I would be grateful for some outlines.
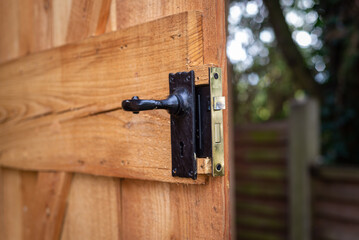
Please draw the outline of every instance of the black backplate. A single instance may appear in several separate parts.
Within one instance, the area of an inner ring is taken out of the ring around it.
[[[193,71],[188,72],[181,72],[174,74],[169,74],[169,80],[170,94],[175,94],[175,92],[186,90],[188,94],[188,106],[185,113],[178,116],[171,114],[171,132],[172,154],[172,176],[174,176],[197,179],[197,163],[195,153],[196,153],[195,122],[195,90],[194,83],[195,77]]]

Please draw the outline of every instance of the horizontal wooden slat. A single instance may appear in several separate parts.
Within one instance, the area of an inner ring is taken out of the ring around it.
[[[288,147],[288,141],[286,140],[271,141],[265,142],[250,141],[242,140],[237,140],[236,139],[235,144],[238,148],[241,148],[237,150],[240,151],[240,149],[244,149],[267,148],[272,148],[274,149],[284,147]]]
[[[314,233],[313,239],[324,240],[331,240],[335,239],[346,240],[357,240],[359,235],[359,224],[347,223],[346,223],[335,221],[324,219],[315,219],[313,223],[313,235]]]
[[[277,209],[279,211],[280,208],[280,211],[287,212],[287,203],[288,202],[284,201],[273,199],[262,198],[254,196],[244,195],[238,195],[238,205],[242,204],[240,203],[242,202],[247,203],[251,203],[259,205],[263,205],[270,206]]]
[[[313,196],[318,199],[325,199],[339,202],[348,203],[354,203],[359,204],[359,184],[349,183],[326,181],[316,179],[314,182],[313,187]]]
[[[338,202],[334,202],[323,200],[318,201],[318,200],[314,202],[314,204],[313,211],[315,215],[326,218],[336,219],[338,220],[347,221],[359,224],[359,205],[356,205]]]
[[[237,182],[236,186],[236,190],[238,193],[245,194],[252,196],[267,196],[272,197],[270,196],[279,197],[284,197],[286,194],[286,186],[283,184],[260,183],[256,183],[252,181],[246,181],[248,182],[241,181],[243,182]]]
[[[262,203],[254,202],[246,202],[242,199],[238,199],[238,203],[236,208],[238,212],[238,213],[251,214],[261,216],[268,216],[276,218],[280,218],[284,219],[287,213],[286,208],[284,203],[276,204],[277,205],[272,205],[266,202],[262,201],[260,202]]]
[[[247,142],[266,143],[284,141],[288,139],[287,124],[286,122],[273,124],[273,126],[270,124],[260,124],[246,125],[236,128],[234,135],[235,142]]]
[[[330,166],[317,166],[319,167],[314,166],[311,170],[314,179],[320,179],[328,181],[342,182],[346,182],[359,183],[359,168],[357,168],[357,166],[350,167]]]
[[[254,227],[267,230],[271,229],[276,230],[282,230],[286,227],[286,223],[285,219],[278,219],[271,217],[256,216],[252,214],[248,215],[240,213],[237,216],[237,223],[238,223],[243,226]]]
[[[201,176],[195,181],[189,179],[175,178],[171,177],[170,115],[164,111],[149,111],[136,115],[121,110],[121,101],[136,95],[143,99],[147,98],[160,99],[168,96],[168,73],[196,69],[198,85],[208,81],[208,72],[206,66],[201,67],[203,61],[202,18],[199,12],[185,12],[123,30],[95,37],[73,44],[35,54],[0,65],[0,165],[23,169],[73,171],[101,175],[172,182],[205,183],[205,176]]]
[[[258,148],[241,148],[239,145],[239,149],[236,151],[235,156],[239,161],[244,160],[242,161],[255,162],[284,162],[287,157],[287,155],[286,148],[267,148],[269,147],[263,148],[264,147]]]
[[[260,231],[257,229],[255,229],[251,230],[246,227],[241,228],[241,227],[237,229],[238,233],[238,239],[245,240],[259,240],[257,239],[264,240],[283,240],[287,239],[287,236],[283,233],[269,233],[264,231]]]
[[[238,125],[235,127],[235,131],[243,132],[247,132],[258,131],[258,130],[263,131],[263,130],[287,132],[288,128],[288,124],[287,120],[283,120],[281,121],[277,121],[258,123],[250,123]]]
[[[245,178],[261,180],[273,180],[280,181],[285,180],[286,175],[285,168],[281,167],[263,167],[259,166],[245,167],[238,166],[238,168],[236,168],[236,178],[242,179]]]

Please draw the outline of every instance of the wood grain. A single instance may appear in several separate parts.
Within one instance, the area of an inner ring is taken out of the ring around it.
[[[100,0],[102,1],[94,0],[78,0],[76,1],[72,1],[71,12],[69,20],[72,24],[68,24],[67,35],[66,42],[72,42],[87,38],[92,35],[99,35],[105,32],[108,19],[110,11],[111,0]]]
[[[130,220],[119,224],[119,236],[141,236],[164,238],[171,235],[174,239],[189,236],[201,239],[230,239],[230,221],[229,168],[227,168],[225,177],[214,179],[209,179],[206,185],[181,185],[162,183],[150,181],[124,180],[119,187],[122,197],[117,197],[119,202],[124,202],[131,208],[125,213],[119,213],[119,219]],[[112,31],[116,29],[123,29],[142,23],[185,11],[196,10],[203,12],[203,39],[204,43],[203,52],[203,62],[207,64],[216,64],[226,71],[225,38],[225,5],[223,0],[210,1],[206,0],[195,1],[185,0],[172,1],[140,0],[112,0],[109,19],[105,31]],[[101,191],[89,191],[94,194],[87,194],[85,189],[90,189],[94,184],[99,188],[108,189],[108,185],[112,185],[112,181],[103,181],[97,177],[83,176],[79,178],[75,177],[77,186],[82,185],[83,191],[74,198],[70,197],[70,205],[72,199],[77,199],[78,204],[74,212],[78,214],[64,220],[67,227],[73,225],[65,222],[69,219],[77,220],[76,229],[70,233],[81,239],[85,236],[89,239],[98,239],[107,234],[92,225],[90,221],[86,223],[84,218],[93,212],[84,209],[77,211],[83,201],[88,202],[88,198],[95,199],[93,203],[84,205],[92,209],[101,206],[101,202],[108,202],[107,198],[100,198],[95,195]],[[7,21],[0,21],[1,29],[8,29],[10,34],[0,38],[1,50],[0,63],[18,56],[17,43],[12,40],[17,37],[17,25],[8,28],[7,22],[17,23],[17,5],[5,0],[1,1],[0,18]],[[54,7],[53,14],[54,18],[53,25],[57,27],[51,30],[54,36],[58,33],[62,33],[71,26],[80,30],[76,25],[81,25],[85,19],[78,18],[77,22],[71,22],[70,26],[68,16],[72,14],[64,8]],[[105,222],[110,225],[118,222],[113,218],[109,217],[108,211],[101,212],[96,210],[96,216],[89,217],[94,221]],[[224,113],[225,155],[226,153],[225,164],[229,167],[228,144],[228,120],[227,109]],[[226,73],[224,72],[223,80],[224,86],[223,93],[227,97],[227,88]],[[71,38],[60,37],[55,43],[62,44]],[[170,203],[174,206],[170,209],[176,213],[171,213],[161,210],[167,210]],[[60,6],[63,0],[55,0],[53,6]],[[70,236],[66,226],[62,236]],[[67,0],[65,5],[73,7],[72,0]],[[92,26],[87,26],[83,29],[97,29]],[[152,228],[159,229],[161,234],[154,232]],[[151,222],[146,222],[140,219],[156,220]],[[38,128],[34,128],[31,134],[34,135]],[[12,7],[2,7],[12,3]],[[3,44],[5,40],[12,45]],[[180,232],[175,231],[176,224]],[[38,36],[33,39],[41,38],[45,36]],[[87,178],[93,178],[93,181],[88,181]],[[89,230],[93,235],[86,234]],[[104,229],[110,229],[102,224]],[[136,226],[143,226],[142,230]],[[97,180],[101,186],[96,185]],[[128,228],[134,232],[128,230],[122,228]],[[88,36],[92,34],[87,31]],[[115,236],[109,234],[105,236]],[[97,124],[101,123],[100,119]]]
[[[35,197],[34,195],[36,187],[37,177],[37,173],[28,171],[24,172],[5,168],[1,168],[0,171],[0,239],[28,239],[27,237],[31,229],[30,223],[34,220],[29,212],[31,203]]]
[[[0,64],[10,60],[36,52],[50,48],[54,46],[58,46],[61,42],[59,36],[63,31],[60,26],[60,20],[64,26],[65,25],[67,5],[70,0],[56,0],[50,1],[36,0],[26,1],[16,0],[12,1],[0,0],[0,29],[5,32],[0,39]]]
[[[1,239],[8,240],[22,240],[22,207],[21,180],[21,176],[18,171],[6,169],[2,169],[1,174],[2,179],[1,180],[2,185],[0,190],[1,190],[0,196],[1,198],[1,207],[0,218],[2,219],[1,223],[2,223],[0,235]]]
[[[94,239],[120,239],[120,235],[121,231],[120,226],[121,206],[120,187],[119,180],[115,178],[101,177],[92,176],[80,174],[75,174],[69,196],[68,203],[61,240]]]
[[[211,158],[197,158],[197,173],[200,174],[212,174],[212,165]]]
[[[18,5],[17,1],[10,1],[2,0],[0,3],[0,28],[4,33],[6,30],[6,34],[2,34],[0,41],[0,63],[7,61],[16,57],[19,55],[19,48],[18,41],[19,35],[18,12]],[[11,27],[9,27],[9,23],[12,23]]]
[[[119,201],[120,189],[120,179],[111,178],[93,177],[79,174],[75,174],[71,192],[68,201],[67,213],[63,225],[64,227],[61,235],[61,239],[78,239],[86,236],[86,239],[104,239],[106,238],[117,239],[119,228],[118,218],[108,216],[113,216],[114,213],[120,216],[120,208],[121,202]],[[86,25],[99,25],[103,26],[103,21],[90,21],[89,17],[86,20]],[[76,22],[71,22],[66,26],[77,25],[76,20],[85,21],[82,19],[71,18]],[[79,41],[73,36],[69,36],[72,32],[71,30],[67,38]],[[117,209],[119,211],[103,211],[105,209],[112,210]],[[84,29],[95,29],[94,27],[89,26]],[[96,31],[95,34],[99,35],[104,32]],[[88,36],[92,35],[94,32],[87,32]],[[88,209],[95,209],[98,211],[88,211]],[[111,7],[116,1],[111,1]],[[112,17],[115,12],[111,10]],[[117,193],[115,198],[114,196],[113,192]],[[78,38],[83,36],[77,34]],[[106,6],[106,4],[102,4],[102,6]],[[80,31],[84,31],[82,29],[78,29]],[[75,5],[80,7],[80,5]]]
[[[122,198],[122,235],[123,239],[223,239],[218,234],[226,230],[219,220],[223,219],[224,204],[223,206],[222,199],[218,198],[219,192],[214,192],[212,179],[211,177],[209,183],[205,185],[178,185],[166,183],[157,183],[148,181],[132,180],[121,180]],[[212,195],[207,193],[212,191]]]
[[[205,183],[202,176],[196,181],[172,178],[171,173],[169,115],[163,111],[152,111],[137,115],[119,110],[121,101],[136,95],[146,98],[164,98],[168,93],[168,73],[191,69],[191,64],[201,60],[201,46],[190,52],[189,46],[197,45],[202,41],[201,30],[201,15],[195,11],[176,15],[128,29],[26,57],[0,66],[0,97],[1,111],[0,165],[26,169],[76,171],[101,175],[193,183]],[[208,73],[205,67],[193,67],[198,70],[197,81],[201,83],[208,82]],[[138,88],[143,85],[148,88]]]
[[[27,222],[30,226],[29,231],[25,233],[24,239],[59,239],[61,233],[65,210],[67,197],[70,187],[72,174],[65,173],[41,172],[38,176],[36,187],[36,189],[33,193],[33,197],[29,207],[29,216],[31,216],[31,222]]]
[[[37,184],[38,174],[37,172],[29,171],[18,171],[21,177],[21,192],[22,196],[21,197],[22,205],[20,206],[22,210],[22,223],[19,223],[22,229],[22,239],[29,239],[28,236],[30,236],[31,231],[33,226],[34,219],[32,213],[33,202],[38,200],[41,201],[36,194],[36,188]]]
[[[183,70],[189,70],[190,63],[202,63],[201,33],[201,16],[195,12],[191,12],[165,18],[161,20],[90,39],[26,57],[0,66],[0,79],[1,119],[3,124],[7,124],[13,121],[29,120],[51,114],[58,114],[84,108],[88,109],[87,114],[112,110],[120,107],[121,100],[139,93],[141,97],[165,97],[168,93],[168,73]],[[189,46],[194,44],[199,46],[195,52],[190,52]],[[145,89],[138,87],[146,83],[150,87]]]
[[[52,47],[61,45],[65,43],[67,34],[67,26],[76,24],[76,22],[71,22],[69,18],[70,14],[72,0],[63,0],[43,1],[39,0],[25,1],[19,2],[21,1],[0,1],[0,11],[4,10],[1,14],[1,28],[11,33],[5,35],[0,38],[1,51],[0,52],[0,62],[43,50]],[[46,188],[54,193],[56,197],[51,199],[47,194],[36,194],[40,190],[36,188],[37,182],[37,175],[35,172],[12,170],[4,169],[0,168],[0,189],[6,189],[10,188],[17,190],[14,186],[18,181],[14,181],[13,176],[9,179],[9,175],[16,176],[20,176],[20,181],[21,189],[15,197],[14,191],[5,191],[0,190],[0,209],[8,208],[7,214],[0,213],[0,232],[7,235],[0,235],[0,239],[21,239],[19,234],[22,234],[22,239],[58,239],[59,231],[59,223],[62,224],[59,206],[57,199],[59,192],[52,188]],[[36,224],[41,216],[40,205],[49,200],[53,211],[51,216],[57,216],[56,219],[50,217],[40,229]],[[46,187],[47,181],[51,182],[54,180],[68,179],[71,174],[63,173],[39,173],[41,181],[40,188]],[[77,21],[82,21],[85,25],[90,24],[89,17],[84,23],[84,19],[74,19]],[[1,172],[5,172],[6,180],[3,185],[2,176]],[[13,48],[6,44],[2,45],[5,39],[5,43],[10,43]],[[100,34],[104,32],[96,30],[96,34]],[[41,230],[46,233],[40,237]],[[11,22],[11,28],[8,27],[8,22]],[[16,234],[11,230],[16,228]],[[9,209],[8,202],[12,203]],[[72,40],[77,40],[72,35]],[[95,33],[89,32],[90,36]],[[99,19],[99,23],[104,22]],[[11,213],[23,213],[21,214],[13,214]],[[2,14],[6,12],[11,14]],[[1,200],[5,199],[5,203]]]
[[[74,0],[54,0],[52,1],[53,11],[53,26],[52,24],[53,30],[52,28],[53,36],[52,47],[57,47],[66,44],[66,39],[68,35],[68,26],[76,24],[75,22],[71,22],[70,19],[72,8],[72,1]],[[75,39],[76,41],[81,40],[79,39]]]
[[[230,181],[230,167],[226,167],[225,172],[225,177],[215,178],[210,177],[204,188],[198,188],[194,185],[186,186],[188,192],[182,197],[176,194],[183,193],[184,186],[154,182],[136,181],[132,182],[127,180],[122,181],[122,191],[123,201],[130,203],[136,201],[137,206],[153,206],[148,209],[140,208],[142,212],[132,204],[130,209],[122,214],[123,219],[131,219],[128,226],[137,232],[128,232],[128,236],[143,236],[150,238],[162,237],[150,229],[175,224],[179,230],[168,233],[163,232],[163,239],[170,235],[174,239],[184,239],[188,236],[195,236],[200,239],[231,239],[232,218],[233,219],[230,201],[231,197],[230,190],[234,191],[234,187]],[[141,23],[184,11],[197,10],[203,13],[203,59],[204,64],[214,64],[222,68],[223,78],[223,94],[229,104],[228,96],[226,52],[225,1],[221,0],[212,1],[208,0],[201,0],[197,1],[189,0],[160,1],[154,0],[116,0],[117,13],[117,26],[119,30]],[[167,223],[168,215],[157,201],[161,201],[163,206],[167,206],[166,200],[161,200],[155,195],[155,191],[164,193],[163,199],[177,198],[181,200],[181,204],[177,205],[177,217],[181,221],[171,218]],[[223,111],[224,119],[225,166],[230,166],[229,143],[229,138],[228,134],[231,130],[228,117],[228,110]],[[153,224],[145,226],[145,221],[136,222],[132,214],[141,214],[143,218],[150,219]],[[195,198],[202,199],[200,207],[192,204]],[[134,224],[139,224],[144,228],[139,230],[135,228]],[[189,214],[194,214],[197,218],[186,218]],[[146,190],[137,186],[143,185],[152,190]],[[168,191],[169,186],[172,190]]]

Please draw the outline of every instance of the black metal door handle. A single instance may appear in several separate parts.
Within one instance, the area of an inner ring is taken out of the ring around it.
[[[176,115],[180,115],[186,112],[186,110],[188,107],[188,94],[185,89],[179,89],[173,94],[169,95],[167,99],[161,100],[141,100],[138,96],[134,96],[131,100],[126,100],[122,101],[122,106],[123,110],[127,111],[131,111],[136,114],[141,111],[159,109],[165,109],[171,114]]]
[[[123,111],[130,111],[137,114],[141,111],[159,109],[166,109],[170,114],[170,121],[165,121],[171,125],[171,144],[172,166],[172,176],[197,179],[197,158],[211,158],[212,162],[212,176],[224,176],[224,156],[223,133],[223,116],[221,110],[225,109],[225,99],[222,95],[222,78],[221,69],[216,67],[211,67],[209,70],[209,83],[195,86],[195,76],[194,71],[171,73],[169,75],[169,95],[166,99],[160,100],[150,100],[140,99],[136,96],[121,102]],[[164,124],[157,126],[166,126]],[[154,141],[156,136],[154,134]],[[137,121],[135,117],[134,121]]]
[[[174,74],[170,73],[169,76],[169,96],[163,100],[143,100],[135,96],[130,99],[122,101],[122,109],[126,111],[130,111],[134,113],[138,113],[141,111],[157,109],[166,109],[170,114],[171,135],[172,165],[172,176],[183,177],[195,179],[197,178],[196,141],[196,128],[196,111],[195,84],[195,78],[194,71],[187,72],[179,72]]]

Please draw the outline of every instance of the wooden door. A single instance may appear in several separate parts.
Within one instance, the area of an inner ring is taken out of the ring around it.
[[[137,115],[121,110],[121,101],[138,95],[142,98],[162,99],[168,95],[168,73],[193,70],[196,74],[196,84],[208,83],[208,67],[217,66],[222,68],[223,94],[228,102],[226,74],[225,35],[225,1],[193,0],[169,1],[147,0],[51,0],[12,1],[0,0],[0,9],[0,119],[0,239],[226,239],[230,238],[230,178],[228,110],[224,110],[225,177],[212,177],[210,173],[210,161],[198,158],[198,180],[171,177],[171,164],[170,116],[163,110],[145,112]]]

